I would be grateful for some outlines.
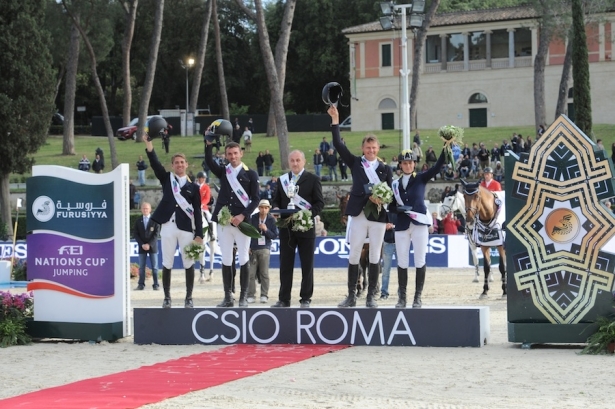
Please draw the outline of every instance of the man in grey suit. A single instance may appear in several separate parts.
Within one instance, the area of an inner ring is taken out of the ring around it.
[[[149,257],[152,270],[153,284],[153,290],[159,290],[158,275],[158,238],[160,230],[160,225],[153,220],[150,216],[151,210],[151,205],[147,202],[142,202],[141,206],[142,216],[137,219],[133,227],[133,236],[138,244],[139,252],[139,278],[138,285],[134,290],[144,290],[145,286],[145,271],[147,263],[147,257]]]

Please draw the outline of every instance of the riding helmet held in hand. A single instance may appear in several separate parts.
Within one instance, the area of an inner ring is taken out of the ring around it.
[[[159,136],[168,126],[167,121],[163,117],[159,116],[152,116],[146,123],[144,130],[148,135],[150,140]]]
[[[332,105],[336,107],[340,99],[343,94],[342,88],[340,84],[336,82],[330,82],[325,85],[322,91],[322,99],[324,103],[328,105]]]
[[[219,138],[219,137],[224,135],[228,136],[232,136],[233,128],[231,124],[228,120],[222,119],[217,119],[211,123],[209,127],[204,136],[206,140],[212,142]]]

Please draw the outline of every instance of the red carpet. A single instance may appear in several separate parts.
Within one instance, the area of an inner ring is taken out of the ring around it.
[[[0,408],[62,408],[134,408],[210,387],[257,374],[276,368],[346,348],[348,346],[298,345],[235,345],[212,352],[198,354],[119,373],[85,380],[57,387],[50,388],[6,399],[0,401]]]

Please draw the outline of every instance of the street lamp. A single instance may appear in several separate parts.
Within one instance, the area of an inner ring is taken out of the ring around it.
[[[393,1],[380,3],[382,13],[385,17],[380,17],[380,24],[384,30],[389,30],[395,27],[395,15],[401,11],[402,47],[402,69],[399,71],[402,78],[402,127],[403,132],[402,145],[402,150],[410,149],[410,115],[409,90],[408,77],[409,77],[407,44],[408,40],[407,35],[407,15],[410,15],[410,25],[412,29],[422,27],[424,18],[425,0],[414,0],[411,4],[396,5]]]
[[[185,64],[182,60],[179,60],[181,66],[185,69],[186,75],[186,111],[184,121],[185,125],[181,136],[187,136],[188,132],[187,126],[188,126],[189,99],[189,82],[188,73],[189,69],[193,67],[195,62],[194,58],[189,58]]]

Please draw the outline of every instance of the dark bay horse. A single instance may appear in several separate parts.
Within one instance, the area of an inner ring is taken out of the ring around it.
[[[359,274],[356,287],[357,291],[357,298],[359,298],[368,286],[367,273],[369,265],[369,243],[365,243],[362,248],[360,257],[359,266]],[[351,194],[347,193],[341,196],[336,194],[336,195],[340,202],[339,206],[341,218],[341,222],[343,226],[347,226],[348,221],[348,217],[345,213],[346,208],[350,195]]]
[[[497,221],[498,216],[502,206],[499,198],[492,192],[483,187],[478,183],[468,183],[461,179],[463,187],[463,192],[465,204],[466,218],[466,227],[468,231],[468,238],[476,243],[481,249],[484,259],[484,279],[483,292],[479,298],[486,298],[489,290],[488,279],[491,267],[490,248],[496,247],[500,257],[499,268],[501,275],[503,293],[501,297],[505,298],[507,294],[506,271],[506,258],[502,236],[501,227]]]

